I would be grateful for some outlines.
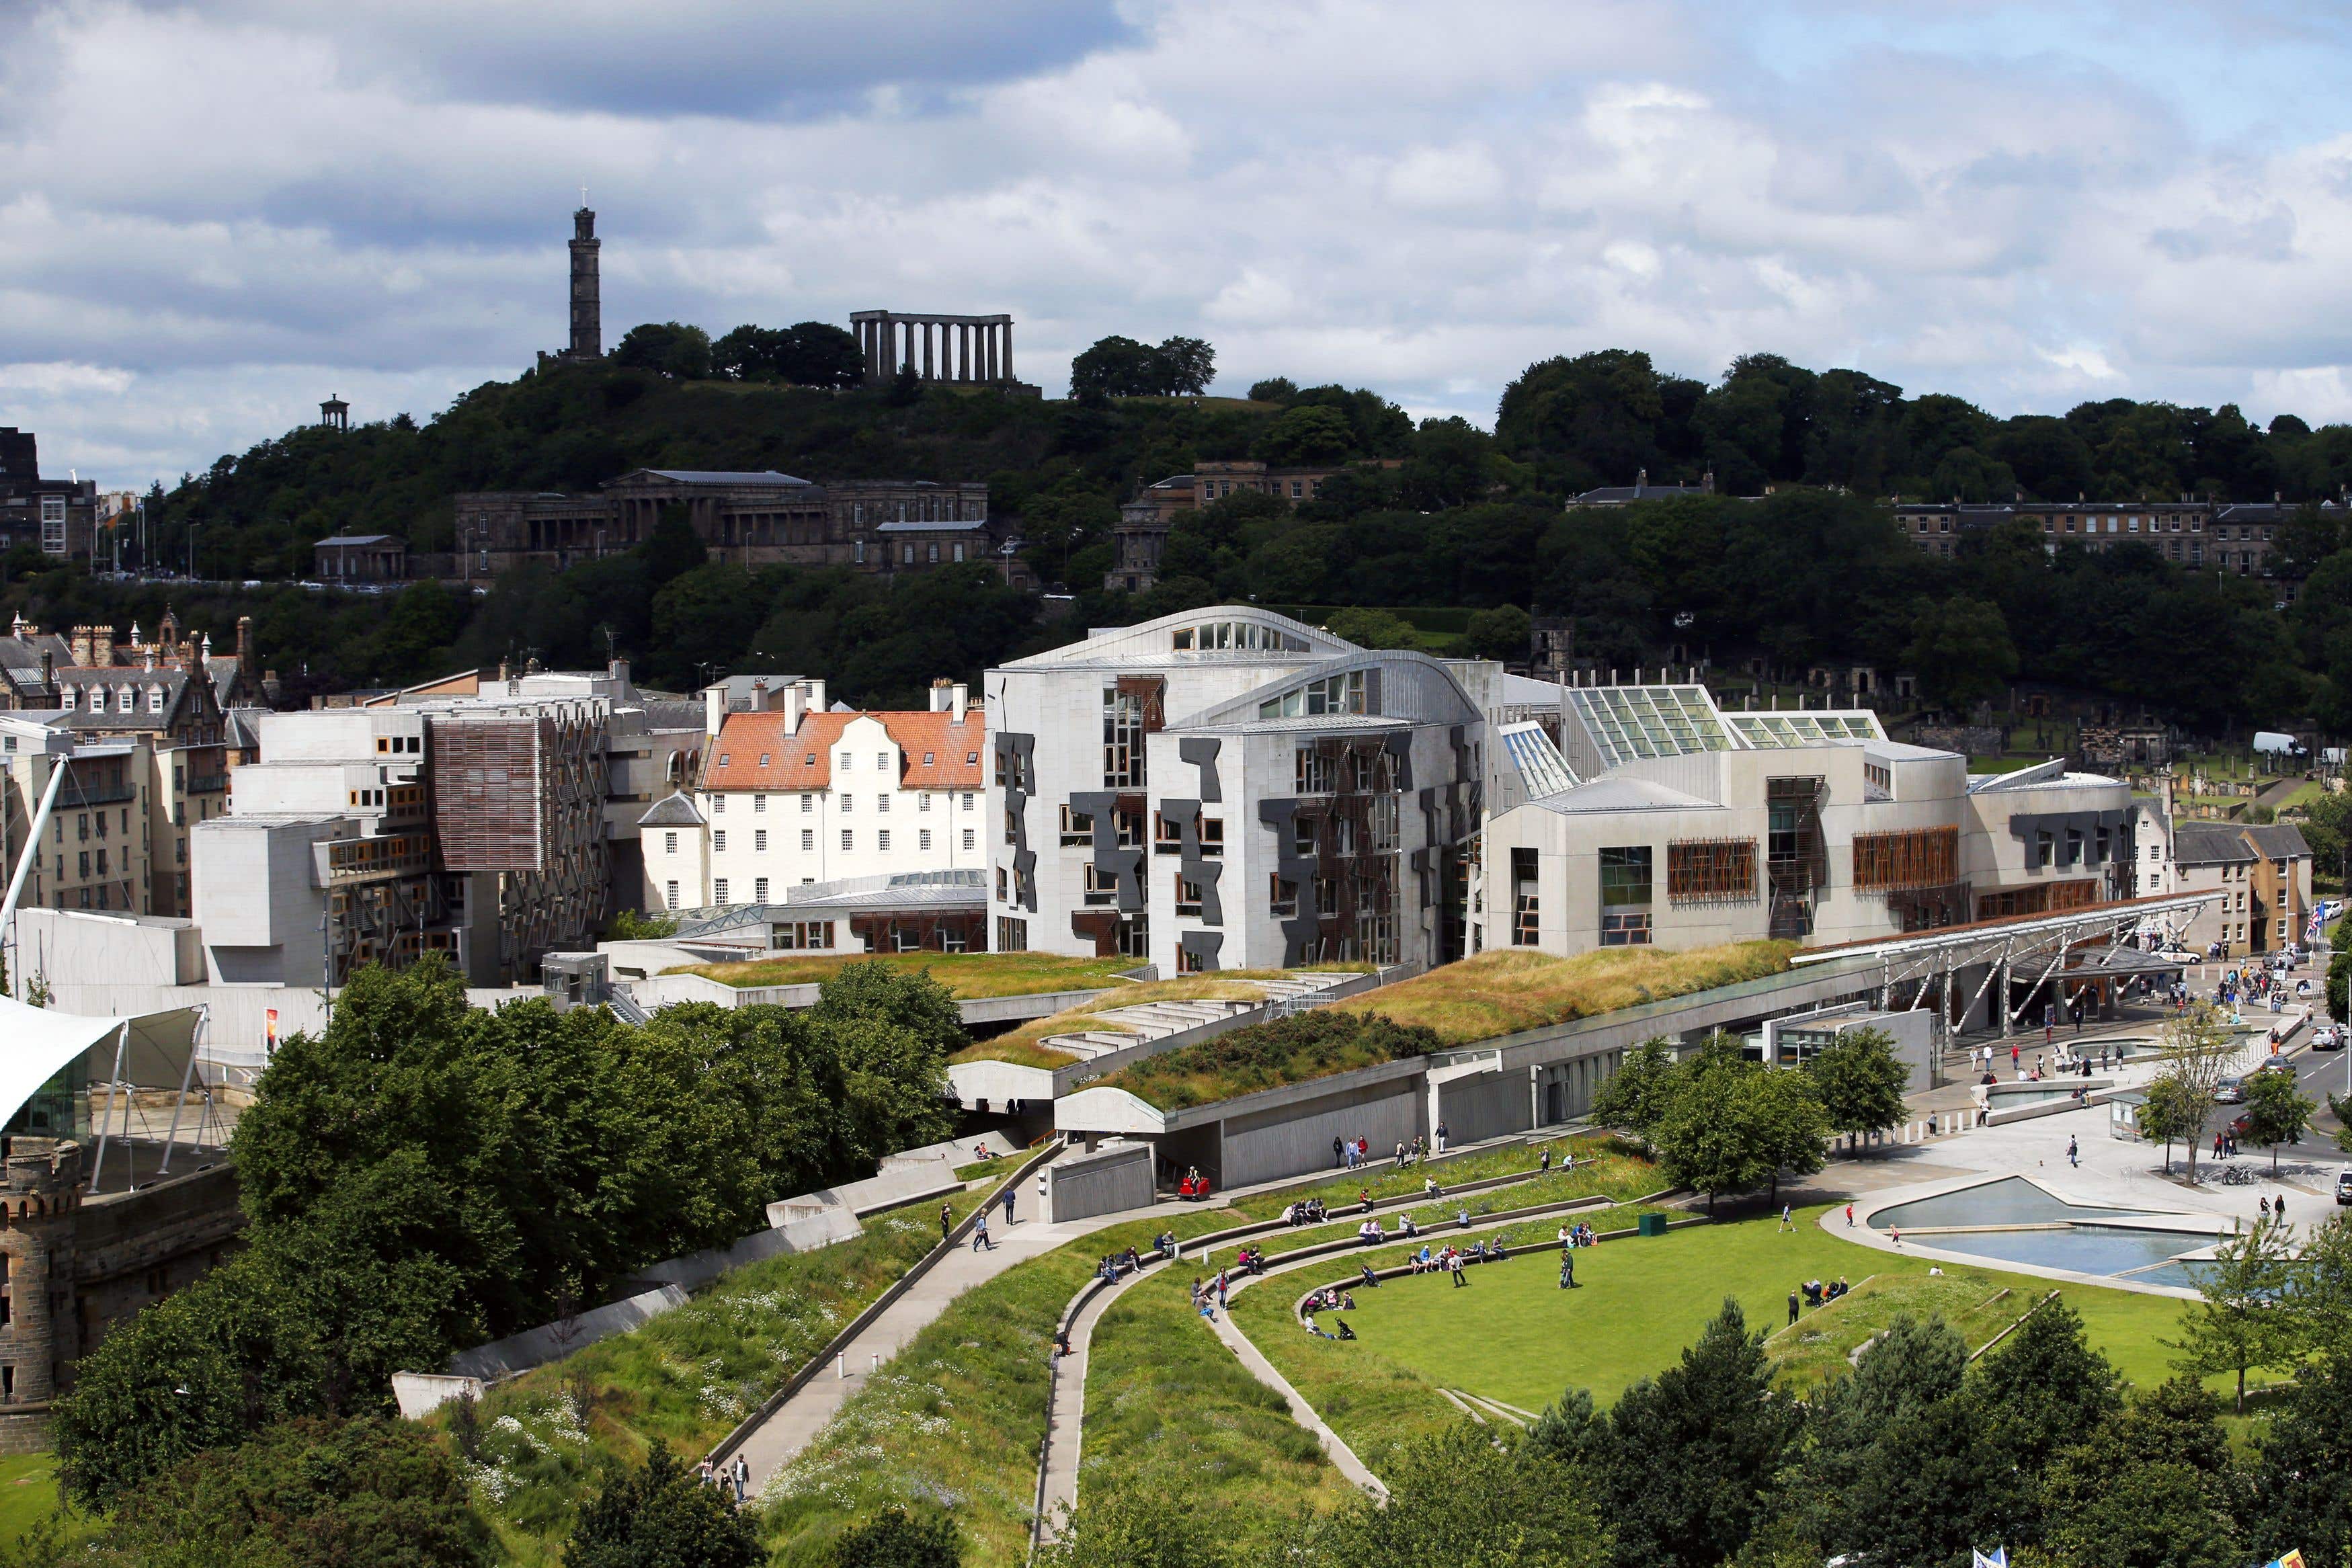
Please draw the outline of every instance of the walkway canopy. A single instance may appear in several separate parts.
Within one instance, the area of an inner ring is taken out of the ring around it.
[[[62,1074],[74,1089],[106,1087],[105,1119],[99,1124],[99,1150],[91,1167],[90,1188],[96,1192],[119,1096],[127,1130],[131,1092],[141,1089],[177,1091],[184,1101],[194,1079],[194,1063],[205,1012],[201,1008],[179,1009],[134,1017],[92,1017],[36,1008],[0,995],[0,1125],[14,1121],[41,1089]],[[165,1141],[165,1170],[181,1118],[175,1105],[172,1136]]]

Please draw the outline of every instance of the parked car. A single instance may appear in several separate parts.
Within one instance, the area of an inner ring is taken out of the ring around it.
[[[2336,1200],[2338,1207],[2352,1206],[2352,1168],[2340,1170],[2336,1187]]]
[[[2242,1103],[2246,1097],[2242,1080],[2234,1076],[2222,1078],[2216,1086],[2214,1096],[2216,1102],[2221,1103]]]

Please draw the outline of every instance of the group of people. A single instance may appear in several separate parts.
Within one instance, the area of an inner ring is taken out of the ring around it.
[[[1841,1276],[1836,1281],[1825,1285],[1820,1279],[1810,1280],[1790,1293],[1788,1300],[1789,1322],[1793,1324],[1799,1321],[1801,1307],[1818,1308],[1848,1293],[1851,1288],[1844,1277]]]
[[[1563,1252],[1580,1248],[1590,1247],[1596,1244],[1597,1237],[1589,1225],[1580,1220],[1572,1225],[1564,1225],[1559,1229],[1558,1240]]]
[[[1395,1144],[1391,1158],[1394,1168],[1401,1169],[1427,1158],[1432,1151],[1441,1155],[1446,1152],[1450,1130],[1442,1120],[1435,1128],[1433,1139],[1417,1134],[1410,1142],[1401,1141]],[[1331,1143],[1336,1167],[1353,1170],[1370,1162],[1369,1140],[1360,1135],[1352,1139],[1335,1134]]]
[[[1096,1274],[1107,1282],[1114,1282],[1121,1277],[1140,1270],[1142,1260],[1137,1249],[1131,1246],[1122,1252],[1115,1252],[1106,1255],[1098,1263]],[[1167,1239],[1172,1248],[1172,1235]]]
[[[1322,1200],[1316,1198],[1305,1198],[1286,1206],[1280,1217],[1284,1224],[1293,1227],[1311,1226],[1321,1223],[1327,1218],[1326,1207]]]
[[[697,1468],[697,1476],[702,1484],[717,1488],[732,1507],[740,1509],[750,1500],[750,1468],[743,1455],[739,1452],[727,1461],[716,1466],[706,1458]]]
[[[1461,1271],[1466,1263],[1505,1260],[1509,1256],[1506,1239],[1499,1236],[1491,1244],[1481,1238],[1462,1248],[1448,1244],[1439,1251],[1425,1244],[1408,1257],[1408,1267],[1412,1273],[1450,1273],[1458,1288],[1467,1283]]]

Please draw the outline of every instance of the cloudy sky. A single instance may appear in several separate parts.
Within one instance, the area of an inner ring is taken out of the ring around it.
[[[1499,389],[1531,359],[1609,346],[1646,348],[1664,368],[1713,378],[1735,353],[1763,350],[1969,396],[2001,413],[2119,394],[2352,420],[2352,12],[2317,0],[1984,4],[1972,0],[0,0],[0,421],[37,430],[46,469],[142,485],[284,430],[339,392],[363,419],[432,411],[563,340],[567,219],[583,184],[601,216],[607,339],[641,319],[779,324],[873,307],[1015,315],[1017,371],[1059,394],[1071,354],[1104,333],[1200,335],[1217,345],[1223,391],[1270,373],[1375,386],[1414,411],[1491,419]]]

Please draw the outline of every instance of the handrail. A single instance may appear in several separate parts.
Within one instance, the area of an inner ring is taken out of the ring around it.
[[[957,1249],[979,1220],[1009,1190],[1016,1190],[1020,1184],[1058,1155],[1066,1145],[1051,1141],[1022,1165],[979,1206],[862,1312],[857,1314],[755,1411],[727,1434],[705,1458],[715,1468],[821,1373],[826,1364],[845,1352],[847,1345],[943,1258]]]

